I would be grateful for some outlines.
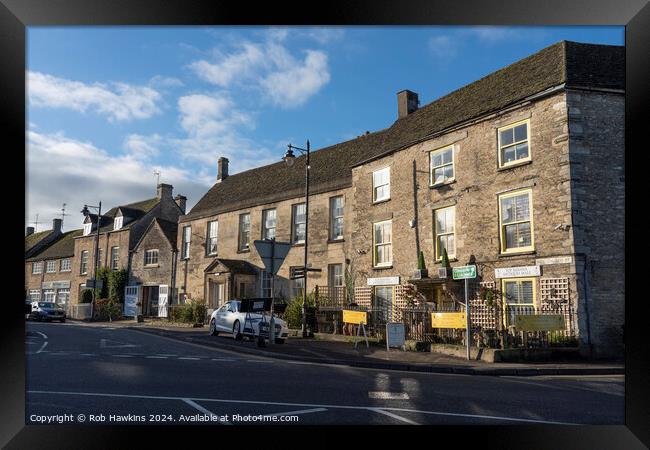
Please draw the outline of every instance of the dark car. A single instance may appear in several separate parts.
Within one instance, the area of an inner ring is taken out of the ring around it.
[[[46,321],[58,320],[63,323],[66,319],[66,315],[65,311],[61,306],[51,302],[34,301],[31,305],[31,312],[29,316],[30,319],[41,321],[45,320]]]

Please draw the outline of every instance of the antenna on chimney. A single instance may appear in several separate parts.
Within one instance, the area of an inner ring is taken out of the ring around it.
[[[156,189],[160,183],[160,173],[162,173],[158,170],[154,169],[153,173],[156,177],[157,175],[157,180]]]
[[[38,221],[39,214],[37,212],[36,216],[36,220],[33,222],[30,223],[34,224],[34,230],[37,231],[37,227],[39,222]]]
[[[65,213],[66,203],[63,203],[61,211],[62,211],[61,218],[61,228],[63,227],[63,223],[64,223],[65,216],[70,215]]]

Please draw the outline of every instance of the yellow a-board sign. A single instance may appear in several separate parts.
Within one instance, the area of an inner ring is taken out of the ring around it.
[[[453,328],[466,329],[466,316],[465,312],[441,312],[437,313],[432,313],[432,328]]]
[[[349,323],[357,325],[362,324],[367,325],[367,313],[364,311],[347,310],[343,310],[343,323]]]
[[[565,328],[564,318],[562,315],[550,314],[535,314],[531,315],[515,315],[515,329],[523,331],[547,331],[564,330]]]

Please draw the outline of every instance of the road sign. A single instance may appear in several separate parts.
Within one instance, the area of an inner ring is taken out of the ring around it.
[[[293,280],[303,278],[305,277],[305,271],[303,267],[292,267],[290,270],[290,279]]]
[[[471,279],[476,278],[476,265],[467,265],[469,266],[456,267],[452,269],[452,275],[454,280],[467,279]]]
[[[91,288],[102,289],[103,287],[103,280],[99,279],[97,280],[91,279],[87,279],[86,282],[86,288]]]
[[[255,240],[253,243],[258,253],[264,264],[266,271],[274,275],[276,275],[290,250],[292,246],[290,243],[281,242],[277,242],[274,240]]]

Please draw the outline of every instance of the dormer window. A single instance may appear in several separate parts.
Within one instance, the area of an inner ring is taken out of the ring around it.
[[[92,222],[87,222],[89,223],[85,223],[83,227],[83,235],[86,236],[90,234],[92,230]]]
[[[114,222],[114,230],[118,230],[122,228],[123,224],[123,216],[118,216],[120,217],[115,217]]]

